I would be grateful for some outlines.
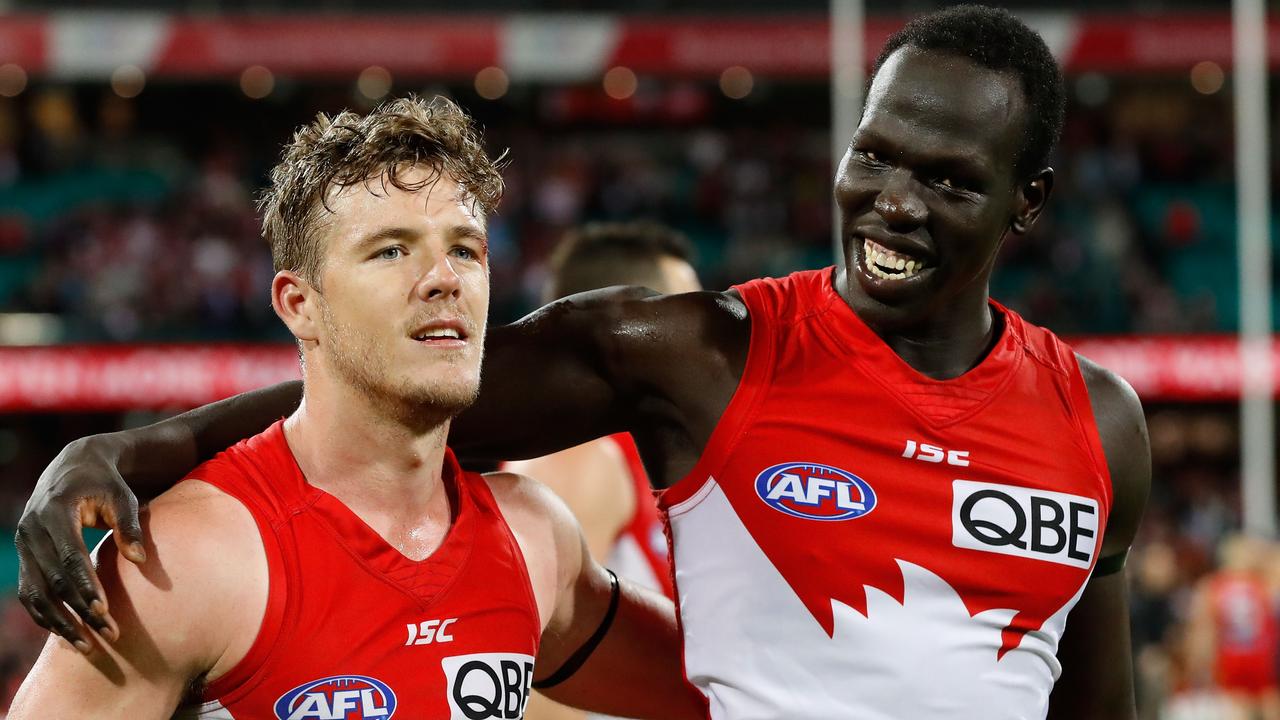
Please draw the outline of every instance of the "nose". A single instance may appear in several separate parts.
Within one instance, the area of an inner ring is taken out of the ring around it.
[[[461,276],[453,266],[451,257],[446,253],[440,253],[433,256],[430,264],[420,276],[414,286],[414,295],[422,300],[427,301],[459,297],[461,290]]]
[[[928,216],[928,208],[917,192],[918,186],[907,170],[899,168],[890,173],[874,204],[875,210],[884,220],[889,227],[897,229],[911,229],[924,224]]]

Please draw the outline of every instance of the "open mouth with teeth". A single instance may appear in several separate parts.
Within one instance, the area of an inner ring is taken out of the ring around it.
[[[443,339],[459,340],[463,338],[458,331],[452,328],[433,328],[418,333],[412,336],[414,340],[422,342]]]
[[[869,239],[864,239],[863,256],[865,267],[872,276],[887,280],[900,280],[910,278],[918,274],[927,267],[926,262],[908,255],[891,250]]]

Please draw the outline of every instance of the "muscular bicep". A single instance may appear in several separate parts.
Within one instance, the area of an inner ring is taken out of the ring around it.
[[[453,422],[449,444],[466,458],[502,460],[542,456],[614,432],[636,429],[642,419],[649,425],[655,414],[667,411],[673,416],[691,409],[710,383],[728,384],[730,395],[737,376],[725,380],[725,367],[741,368],[750,332],[742,302],[720,292],[661,296],[642,288],[612,288],[571,296],[551,304],[510,325],[492,329],[488,335],[480,392],[476,403]]]
[[[615,321],[621,304],[640,295],[639,290],[629,290],[625,296],[613,290],[588,293],[559,300],[512,324],[491,329],[487,335],[480,392],[476,402],[452,423],[449,444],[467,458],[499,460],[541,456],[620,429],[625,422],[620,403],[623,379],[612,376],[608,367],[607,326]]]

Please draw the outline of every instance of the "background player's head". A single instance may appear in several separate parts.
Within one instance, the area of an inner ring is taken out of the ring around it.
[[[391,101],[363,116],[346,111],[332,118],[322,115],[296,132],[271,174],[271,184],[261,199],[264,235],[270,244],[277,274],[273,282],[273,306],[302,346],[307,384],[338,381],[380,401],[392,411],[415,406],[433,406],[446,418],[467,406],[476,396],[489,296],[486,220],[502,196],[502,180],[495,163],[485,153],[471,119],[449,100],[410,98]]]
[[[891,320],[918,320],[965,297],[985,304],[986,283],[1002,240],[1008,232],[1025,233],[1035,223],[1052,189],[1053,174],[1046,161],[1061,131],[1065,106],[1061,72],[1042,38],[1007,11],[978,6],[960,6],[916,18],[889,39],[875,63],[863,115],[837,176],[836,197],[841,210],[848,271],[862,290],[864,309],[877,308]]]
[[[1250,573],[1261,572],[1268,557],[1269,546],[1259,538],[1243,533],[1234,533],[1224,537],[1218,547],[1219,564],[1222,569],[1233,572]]]
[[[544,286],[543,301],[548,302],[577,293],[617,285],[631,285],[647,287],[664,294],[690,292],[702,289],[692,264],[692,246],[683,233],[649,220],[624,223],[591,223],[569,232],[553,251],[549,263],[549,276]]]

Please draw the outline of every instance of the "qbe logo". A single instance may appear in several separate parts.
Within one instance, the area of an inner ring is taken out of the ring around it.
[[[953,545],[957,547],[1028,558],[1088,569],[1094,555],[1099,527],[1098,503],[1087,497],[1007,485],[953,480],[953,504],[952,517]]]
[[[353,675],[342,675],[323,678],[300,685],[281,696],[273,707],[277,720],[386,720],[392,717],[396,708],[396,696],[388,685],[372,677]]]
[[[756,493],[765,503],[776,510],[795,517],[824,521],[839,521],[857,518],[870,513],[876,505],[876,494],[868,483],[858,476],[836,467],[814,463],[792,462],[774,465],[759,473],[755,482]]]
[[[534,657],[517,653],[479,653],[442,658],[441,662],[446,679],[447,697],[450,710],[450,720],[522,720],[533,680]]]

